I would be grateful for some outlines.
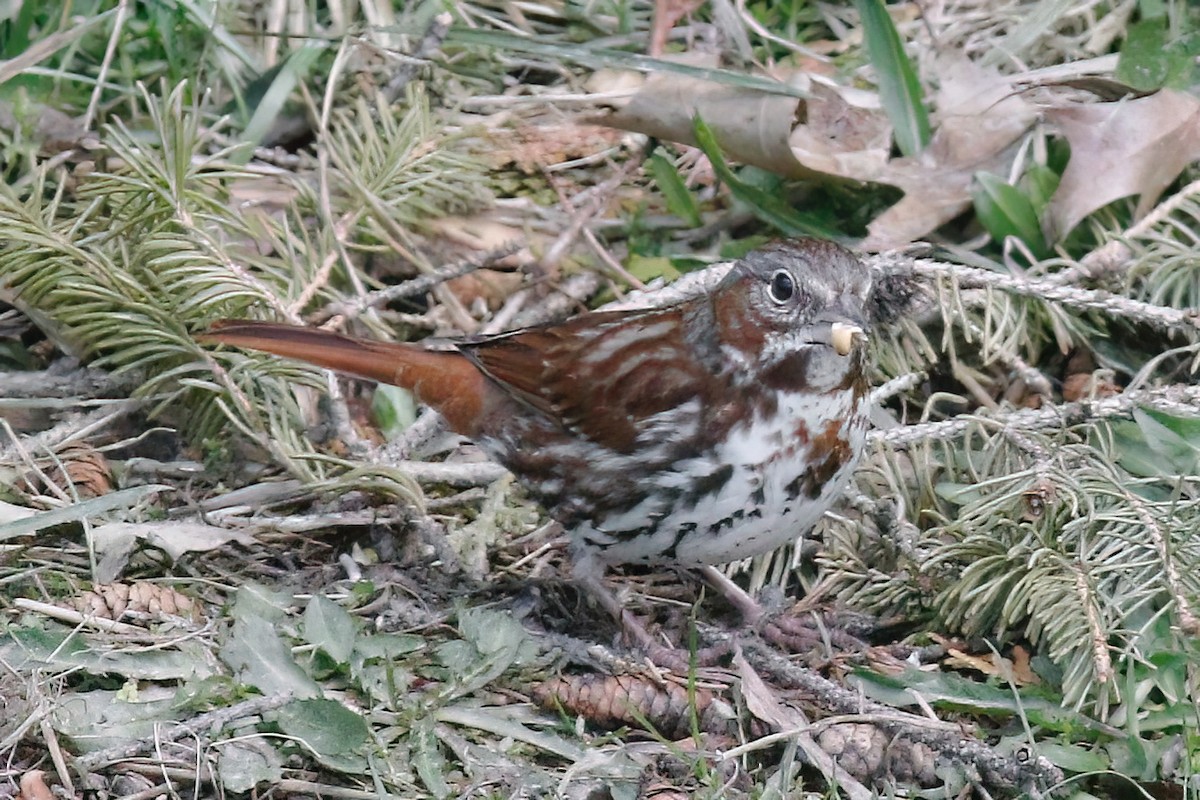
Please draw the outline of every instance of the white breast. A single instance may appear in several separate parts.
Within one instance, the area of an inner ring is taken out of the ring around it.
[[[672,489],[716,478],[728,467],[729,475],[715,492],[686,496],[668,509],[662,508],[661,495],[649,489],[646,499],[631,509],[574,530],[575,536],[600,548],[591,555],[606,563],[677,563],[687,566],[723,563],[767,552],[793,541],[808,531],[841,493],[855,466],[865,441],[866,418],[858,406],[862,401],[850,392],[836,392],[815,396],[811,393],[780,395],[778,413],[734,428],[726,440],[705,456],[685,459],[647,479],[654,488]],[[816,497],[797,489],[797,482],[815,463],[812,443],[798,440],[797,429],[818,433],[832,418],[850,421],[841,432],[851,455],[821,487]]]

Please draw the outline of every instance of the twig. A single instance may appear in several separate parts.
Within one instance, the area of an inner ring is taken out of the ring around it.
[[[108,404],[86,413],[72,414],[52,428],[29,437],[19,440],[6,423],[5,428],[9,435],[13,444],[0,448],[0,464],[21,458],[21,452],[36,451],[53,452],[72,442],[79,440],[98,430],[103,428],[143,407],[144,400],[124,400],[114,404]]]
[[[600,275],[592,271],[586,271],[569,277],[558,284],[557,292],[514,318],[513,323],[519,327],[542,324],[562,319],[579,310],[581,304],[596,293],[601,283]]]
[[[876,717],[874,724],[885,732],[927,745],[953,761],[975,767],[985,785],[1008,789],[1019,788],[1035,794],[1048,789],[1062,780],[1062,772],[1045,758],[1035,757],[1023,763],[1017,758],[1003,756],[982,742],[960,736],[954,733],[931,729],[928,720],[863,698],[860,694],[845,688],[814,672],[794,664],[757,640],[743,639],[741,643],[746,659],[761,673],[772,676],[774,683],[808,692],[825,709],[838,714],[870,714]],[[706,628],[701,634],[708,640],[730,639],[730,634]]]
[[[1180,628],[1186,635],[1195,636],[1200,633],[1200,622],[1192,610],[1185,587],[1169,547],[1168,537],[1158,522],[1146,507],[1145,499],[1124,488],[1125,483],[1119,479],[1115,479],[1113,485],[1120,488],[1124,499],[1134,511],[1142,525],[1142,530],[1154,545],[1158,559],[1163,571],[1163,578],[1167,589],[1175,605]]]
[[[380,307],[401,299],[423,295],[442,283],[470,274],[516,253],[524,247],[522,243],[514,241],[459,262],[439,271],[423,275],[396,285],[362,295],[355,302],[331,304],[325,311],[331,316],[340,315],[352,318],[357,316],[367,309]]]
[[[17,598],[13,600],[13,606],[32,612],[78,627],[93,627],[100,630],[114,633],[132,635],[145,635],[147,632],[145,628],[91,614],[85,615],[75,610],[25,598]]]
[[[132,758],[152,750],[160,743],[177,741],[186,738],[209,740],[213,734],[239,719],[263,714],[292,702],[296,698],[289,694],[280,694],[253,699],[197,716],[188,722],[175,725],[158,731],[153,735],[130,743],[118,745],[82,756],[77,761],[86,770],[93,770],[105,764]]]
[[[119,375],[88,368],[79,368],[65,374],[60,370],[47,370],[31,372],[0,372],[0,398],[91,399],[101,397],[115,397],[128,396],[138,383],[129,373]]]
[[[871,393],[869,402],[873,405],[879,405],[894,396],[906,393],[914,389],[929,377],[926,372],[918,371],[898,376],[877,387]]]
[[[389,105],[396,100],[416,75],[418,70],[429,63],[446,39],[453,19],[451,14],[443,12],[434,16],[421,40],[411,54],[404,57],[395,74],[382,91],[383,96]]]
[[[391,465],[408,475],[420,483],[439,483],[459,487],[484,486],[492,483],[508,474],[507,469],[499,464],[491,461],[464,463],[406,461]]]
[[[570,246],[574,243],[589,220],[601,212],[611,195],[624,184],[635,163],[632,160],[617,170],[616,174],[589,190],[591,196],[582,207],[575,206],[571,198],[567,197],[558,181],[550,180],[555,189],[563,206],[572,211],[570,221],[564,230],[546,250],[538,265],[545,274],[553,274]]]
[[[646,284],[625,269],[601,242],[591,229],[584,229],[583,234],[584,238],[590,247],[613,274],[629,283],[633,287],[637,289],[646,289]]]
[[[91,96],[82,123],[83,130],[89,130],[94,122],[98,105],[103,94],[107,76],[123,31],[124,24],[129,12],[130,0],[119,0],[113,27],[96,79],[96,84]]]
[[[1087,620],[1094,672],[1098,683],[1103,684],[1112,682],[1114,674],[1105,627],[1098,616],[1098,600],[1082,563],[1070,563],[1069,570],[1074,574],[1074,587],[1077,598]]]

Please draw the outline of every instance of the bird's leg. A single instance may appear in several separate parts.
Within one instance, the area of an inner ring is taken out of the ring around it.
[[[626,635],[644,651],[650,652],[662,649],[662,644],[655,639],[632,613],[626,609],[613,592],[605,586],[599,577],[589,575],[576,577],[580,586],[604,608],[619,624]]]
[[[760,622],[765,613],[762,605],[716,567],[709,565],[705,565],[696,569],[700,576],[732,605],[740,615],[744,624],[748,627],[754,627]]]

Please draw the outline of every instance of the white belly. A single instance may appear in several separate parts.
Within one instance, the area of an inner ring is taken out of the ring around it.
[[[692,493],[666,509],[651,488],[645,500],[632,508],[572,531],[579,541],[595,546],[593,552],[581,554],[606,563],[677,563],[687,566],[724,563],[768,552],[794,541],[809,530],[840,495],[856,465],[865,440],[867,418],[857,407],[862,401],[846,391],[815,397],[810,394],[781,396],[779,413],[732,430],[728,438],[711,453],[682,461],[648,479],[652,486],[672,489],[709,478],[713,484],[723,479],[716,491]],[[813,441],[831,420],[852,420],[851,424],[839,427],[839,441],[846,447],[835,469],[817,483],[813,472],[821,461]],[[798,434],[806,430],[808,441]]]

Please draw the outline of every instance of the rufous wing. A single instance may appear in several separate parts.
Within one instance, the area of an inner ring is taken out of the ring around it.
[[[688,356],[679,311],[665,310],[661,312],[606,312],[586,315],[559,325],[527,329],[459,346],[481,370],[524,403],[557,421],[565,428],[619,452],[632,452],[641,424],[650,417],[675,409],[694,398],[701,402],[705,385],[714,378]]]

